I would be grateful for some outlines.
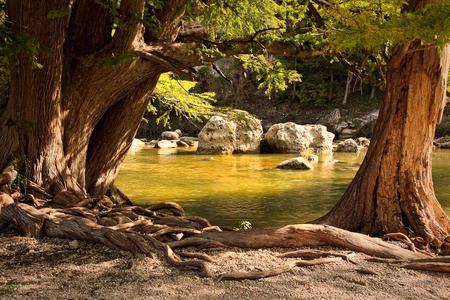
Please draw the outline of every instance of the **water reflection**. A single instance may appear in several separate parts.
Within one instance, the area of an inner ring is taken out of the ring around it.
[[[329,210],[340,197],[358,169],[365,154],[338,153],[331,157],[321,156],[321,162],[311,171],[278,170],[274,168],[280,161],[296,156],[281,154],[249,155],[195,155],[191,151],[171,149],[158,150],[154,149],[145,149],[128,156],[120,171],[117,183],[119,187],[137,203],[142,204],[169,201],[179,202],[191,214],[201,215],[220,225],[235,226],[240,220],[249,220],[256,227],[262,227],[305,222],[320,216]],[[449,214],[450,210],[450,151],[440,151],[435,153],[433,157],[435,186],[438,197]]]

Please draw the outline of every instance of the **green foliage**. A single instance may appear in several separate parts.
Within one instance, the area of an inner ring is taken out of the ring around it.
[[[408,1],[390,0],[378,1],[352,1],[346,2],[330,1],[334,4],[327,8],[323,8],[322,12],[328,16],[328,29],[324,32],[328,35],[329,48],[336,51],[347,52],[359,51],[363,49],[372,52],[384,51],[386,47],[390,49],[407,41],[420,40],[425,44],[444,45],[450,41],[450,4],[448,0],[435,1],[435,3],[415,12],[404,12],[404,4]]]
[[[211,39],[216,39],[227,40],[245,36],[251,35],[260,30],[271,27],[282,27],[282,22],[276,15],[281,12],[282,7],[275,1],[271,0],[261,0],[257,1],[251,0],[211,0],[209,1],[191,0],[188,6],[188,15],[196,22],[200,23],[203,27],[207,29],[210,35]]]
[[[240,57],[243,64],[244,69],[253,71],[256,75],[256,78],[260,83],[258,87],[265,90],[266,95],[270,96],[274,92],[278,92],[285,91],[288,85],[288,84],[301,81],[301,75],[294,70],[287,70],[281,61],[274,59],[270,60],[264,55],[244,55]]]
[[[37,60],[37,56],[39,49],[39,44],[36,39],[29,35],[25,34],[13,34],[10,28],[10,24],[7,17],[6,10],[6,0],[0,0],[0,60],[2,60],[1,64],[6,65],[5,61],[13,61],[20,55],[24,55],[29,58],[30,61],[34,67],[41,68],[42,66]]]
[[[247,111],[235,109],[230,109],[232,110],[228,110],[223,113],[225,117],[229,120],[234,121],[241,126],[245,128],[253,128],[259,124],[258,119],[257,119]]]
[[[238,230],[247,230],[252,229],[252,225],[250,221],[242,220],[244,221],[240,221],[237,228],[235,229]]]
[[[157,125],[161,123],[165,126],[170,127],[170,121],[171,117],[186,118],[195,121],[200,121],[211,116],[216,111],[221,110],[211,104],[215,102],[215,93],[196,93],[194,91],[198,83],[190,81],[177,79],[172,73],[165,73],[160,76],[160,78],[148,105],[148,111],[157,116],[156,121]]]
[[[11,162],[14,167],[18,172],[18,173],[14,181],[11,186],[13,188],[21,191],[25,193],[28,187],[28,179],[31,173],[31,164],[28,158],[24,156],[20,156]]]

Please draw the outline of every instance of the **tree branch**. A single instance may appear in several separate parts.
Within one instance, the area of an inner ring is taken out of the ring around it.
[[[165,56],[157,52],[135,51],[135,52],[140,58],[154,62],[158,64],[162,67],[167,71],[172,71],[177,74],[186,79],[191,80],[197,80],[196,71],[192,67],[185,65],[181,62],[175,59],[169,57],[165,57]]]
[[[112,15],[108,7],[98,1],[86,0],[80,0],[75,2],[72,15],[70,20],[67,46],[68,52],[77,55],[85,55],[93,53],[101,49],[109,43],[111,39],[112,23],[113,25]]]
[[[265,53],[277,56],[285,56],[302,58],[306,58],[316,56],[325,55],[327,52],[320,50],[305,50],[297,47],[291,44],[286,43],[274,42],[255,47],[254,42],[222,43],[210,44],[193,42],[191,43],[176,43],[156,45],[148,48],[147,52],[159,53],[165,56],[175,59],[185,65],[193,67],[203,65],[220,59],[227,56],[243,54],[258,54]],[[211,51],[201,51],[201,49],[206,47]]]
[[[232,84],[232,80],[227,77],[217,65],[213,62],[212,64],[212,68],[224,79],[231,84]]]
[[[161,29],[157,38],[161,42],[171,42],[175,41],[181,26],[181,20],[184,14],[185,10],[186,0],[167,0],[162,9],[155,14],[159,22],[159,25]]]
[[[114,35],[112,39],[111,46],[115,49],[130,50],[133,46],[134,43],[142,32],[143,26],[142,20],[144,12],[145,0],[123,0],[120,7],[119,22],[118,26]]]

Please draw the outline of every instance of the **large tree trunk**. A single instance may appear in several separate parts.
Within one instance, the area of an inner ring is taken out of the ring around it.
[[[8,14],[14,33],[33,42],[36,49],[33,53],[23,52],[12,62],[10,97],[5,111],[0,120],[0,133],[2,144],[0,151],[0,170],[12,163],[18,168],[20,173],[55,196],[63,192],[66,197],[54,197],[60,200],[74,201],[103,195],[113,188],[118,169],[130,146],[138,127],[149,97],[161,73],[168,69],[153,61],[133,54],[146,46],[143,41],[143,25],[135,15],[143,15],[145,0],[122,0],[119,17],[123,23],[111,38],[112,22],[111,11],[96,1],[78,0],[72,8],[69,1],[58,1],[12,0],[7,2]],[[161,11],[168,10],[173,15],[173,6],[179,7],[180,0],[168,1]],[[51,17],[52,12],[66,12],[72,13]],[[170,37],[164,36],[164,40],[170,41]],[[183,14],[178,9],[176,14]]]
[[[450,220],[438,202],[434,193],[431,168],[432,143],[436,126],[441,120],[445,102],[445,94],[449,64],[449,48],[425,47],[414,41],[405,45],[396,51],[388,65],[387,84],[384,100],[371,144],[361,167],[339,203],[326,215],[317,221],[354,231],[378,235],[383,233],[394,232],[411,233],[433,243],[438,247],[450,236]]]

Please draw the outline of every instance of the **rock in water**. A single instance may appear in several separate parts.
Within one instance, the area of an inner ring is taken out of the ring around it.
[[[308,170],[312,169],[312,165],[311,165],[302,157],[297,157],[295,158],[289,159],[284,161],[277,165],[277,168],[282,169],[291,169],[304,170]]]
[[[333,147],[332,142],[334,138],[334,134],[327,131],[326,127],[322,125],[299,125],[292,122],[285,123],[281,123],[271,126],[265,135],[265,139],[273,151],[279,153],[303,153],[310,149],[320,152],[331,152]]]
[[[368,138],[362,137],[360,137],[356,139],[356,143],[361,147],[368,148],[370,144],[370,140]]]
[[[190,146],[195,146],[198,141],[198,139],[199,138],[195,137],[184,136],[180,138],[181,141],[189,145]]]
[[[165,149],[168,148],[177,148],[177,143],[176,141],[168,140],[159,140],[155,146],[155,148]]]
[[[351,139],[346,139],[346,140],[339,142],[336,149],[336,152],[355,152],[359,151],[359,147],[355,140]]]
[[[146,146],[146,143],[140,140],[135,138],[132,143],[129,150],[131,152],[135,152],[140,150]]]
[[[177,133],[177,131],[166,131],[162,132],[161,137],[162,140],[179,140],[181,135],[181,131],[179,129]]]
[[[318,163],[319,161],[319,157],[316,155],[312,154],[308,156],[307,159],[310,163]]]
[[[224,154],[239,153],[254,152],[258,151],[263,132],[261,121],[256,118],[247,112],[239,110],[234,110],[225,115],[218,115],[214,116],[208,121],[199,134],[199,143],[197,151],[201,153],[213,154],[214,153]]]
[[[189,147],[190,145],[185,142],[184,142],[180,140],[176,141],[178,147]]]

